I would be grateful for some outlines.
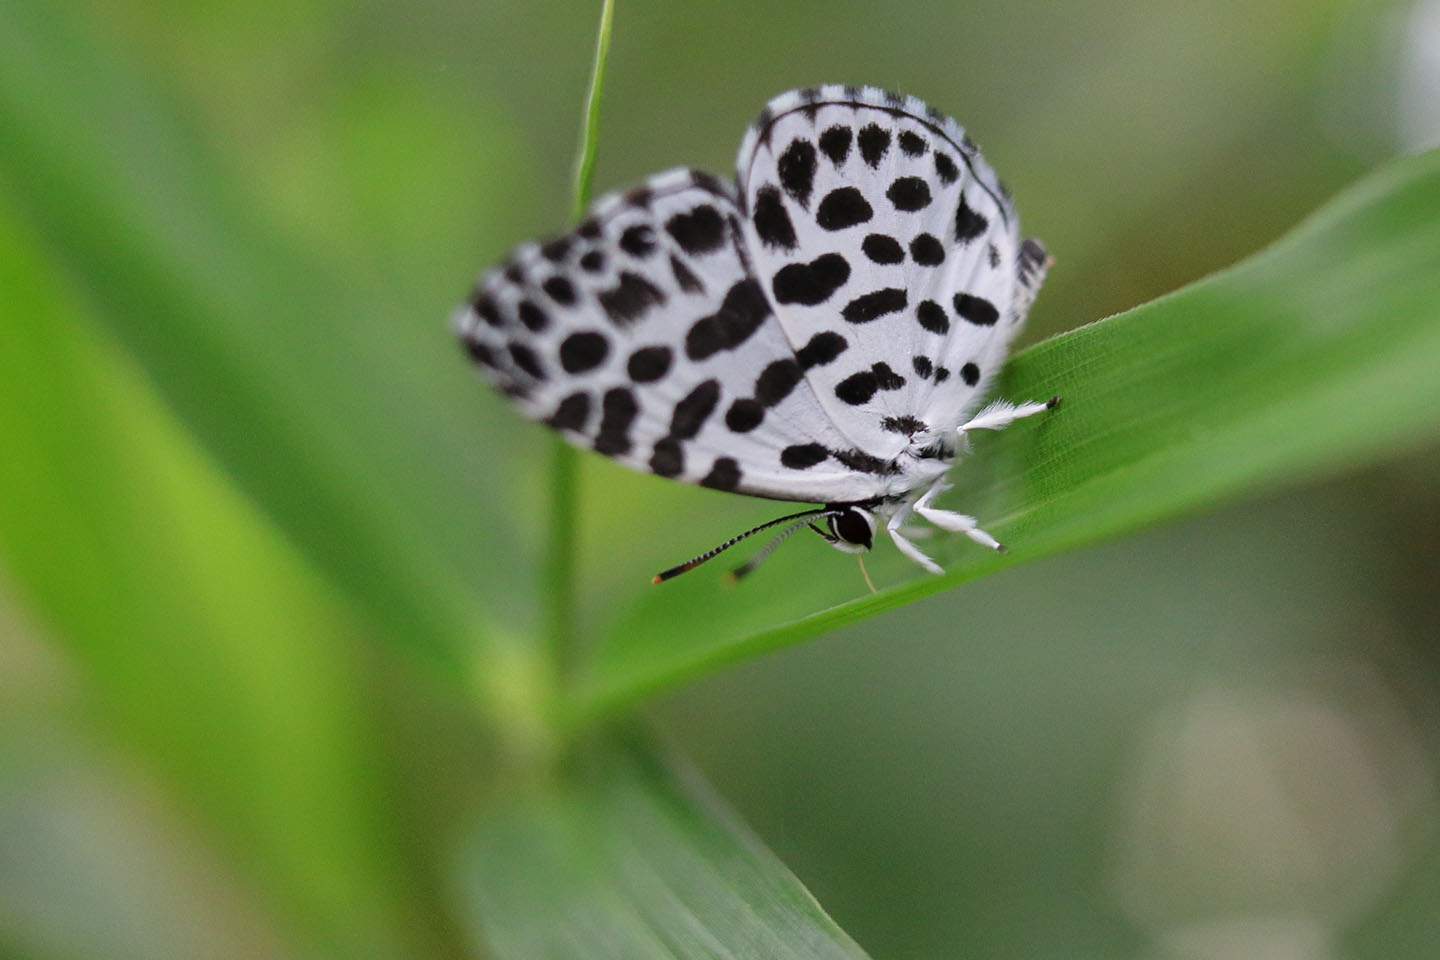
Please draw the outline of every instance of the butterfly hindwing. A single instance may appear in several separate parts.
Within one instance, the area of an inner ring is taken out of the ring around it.
[[[980,405],[987,382],[998,369],[1029,301],[1017,299],[1018,220],[998,179],[960,127],[915,99],[868,88],[830,86],[790,92],[772,101],[745,137],[737,162],[738,187],[746,215],[743,227],[756,271],[776,303],[780,323],[794,342],[828,331],[845,337],[853,347],[842,360],[811,374],[817,396],[835,424],[855,446],[886,461],[917,441],[948,434]]]
[[[728,186],[704,173],[674,169],[627,193],[603,198],[576,230],[545,244],[523,244],[506,263],[482,277],[471,300],[455,314],[457,333],[490,380],[529,416],[563,432],[566,438],[636,469],[719,489],[799,501],[864,500],[877,494],[878,475],[868,461],[844,462],[849,442],[831,424],[807,378],[849,348],[835,337],[810,338],[795,349],[775,317],[774,305],[747,264],[737,208]]]

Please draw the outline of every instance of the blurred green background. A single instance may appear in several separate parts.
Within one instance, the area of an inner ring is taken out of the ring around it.
[[[0,955],[19,957],[471,957],[444,869],[465,820],[510,788],[512,769],[548,735],[521,720],[546,689],[526,646],[537,625],[549,439],[480,386],[451,342],[444,318],[477,273],[518,241],[562,229],[598,9],[593,3],[17,1],[0,26],[0,531]],[[650,713],[848,932],[876,957],[1434,957],[1440,948],[1440,855],[1435,836],[1440,604],[1440,448],[1432,447],[1082,552],[1016,568],[665,695]],[[919,95],[966,124],[1014,191],[1025,223],[1058,257],[1025,334],[1029,343],[1160,295],[1256,250],[1378,161],[1440,140],[1440,5],[1408,2],[744,3],[620,2],[602,115],[597,188],[606,190],[680,163],[728,173],[741,131],[771,94],[819,82],[872,83]],[[767,505],[641,477],[589,455],[582,459],[581,620],[592,636],[625,619],[655,571],[773,513]],[[797,544],[745,588],[675,614],[677,633],[806,576],[854,577],[845,558]]]

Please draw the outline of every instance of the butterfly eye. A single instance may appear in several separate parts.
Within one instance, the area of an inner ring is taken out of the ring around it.
[[[874,521],[869,512],[859,508],[851,507],[841,514],[829,517],[829,525],[833,534],[842,542],[869,549],[873,546]]]

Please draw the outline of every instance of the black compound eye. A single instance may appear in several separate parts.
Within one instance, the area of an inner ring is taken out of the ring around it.
[[[840,540],[850,544],[862,546],[868,549],[872,547],[872,528],[866,518],[857,510],[853,508],[830,518],[830,525],[833,532]]]

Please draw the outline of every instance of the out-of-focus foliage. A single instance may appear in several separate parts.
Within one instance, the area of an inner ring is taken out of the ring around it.
[[[678,786],[648,747],[618,764],[606,742],[561,749],[554,678],[539,641],[548,439],[475,383],[443,325],[472,275],[516,241],[562,227],[598,4],[20,0],[0,13],[0,953],[22,957],[459,957],[530,940],[483,914],[487,902],[515,921],[590,899],[619,870],[610,906],[693,884],[705,909],[769,885],[822,942],[853,950],[788,873],[692,778]],[[1434,323],[1415,310],[1435,276],[1433,155],[1392,167],[1282,250],[1175,298],[1029,352],[1009,374],[1019,387],[1062,369],[1099,391],[1089,412],[1073,390],[1052,432],[1076,460],[1114,462],[1110,487],[1055,489],[1087,509],[1010,519],[1048,550],[1282,480],[1287,492],[1103,547],[1012,569],[669,695],[657,717],[848,932],[875,955],[1430,957],[1439,943],[1440,860],[1433,839],[1440,508],[1433,445]],[[770,94],[819,81],[876,83],[918,94],[967,123],[1014,190],[1025,222],[1059,257],[1027,334],[1029,343],[1163,294],[1263,247],[1363,171],[1435,134],[1436,5],[1343,1],[1254,4],[663,4],[620,5],[602,120],[597,188],[608,189],[670,164],[727,169],[741,129]],[[677,486],[582,458],[579,623],[598,665],[586,702],[613,707],[725,660],[936,588],[877,556],[897,595],[716,657],[715,645],[860,594],[852,563],[815,543],[795,543],[737,593],[700,578],[658,594],[648,574],[773,513],[766,504]],[[1017,427],[964,470],[965,509],[1004,512],[1016,457],[1045,456],[1046,433]],[[532,900],[502,884],[523,835],[578,867]],[[1189,456],[1161,491],[1118,455],[1149,425]],[[745,869],[710,871],[702,850],[750,852]],[[732,932],[714,914],[646,929]],[[956,543],[947,556],[958,582],[984,569]],[[1196,413],[1208,375],[1235,388]],[[1123,331],[1163,331],[1144,354]]]

